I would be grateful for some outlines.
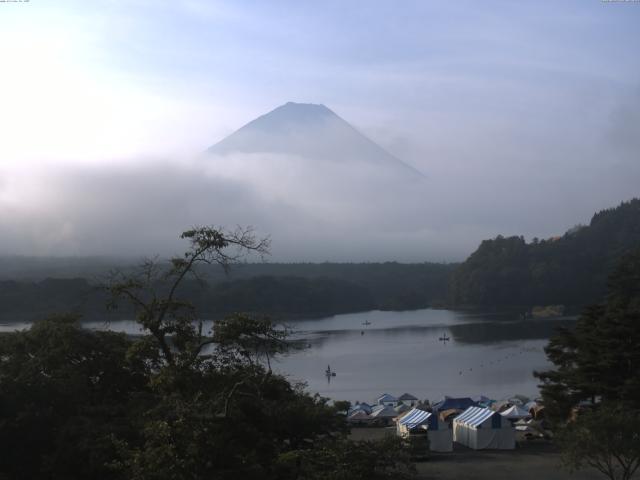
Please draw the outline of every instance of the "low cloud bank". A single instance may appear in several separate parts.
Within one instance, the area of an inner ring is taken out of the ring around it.
[[[150,159],[114,163],[112,167],[44,166],[35,172],[5,169],[0,172],[0,254],[47,255],[116,255],[120,256],[169,255],[184,250],[178,234],[192,225],[253,226],[258,234],[272,236],[272,261],[449,261],[466,259],[482,239],[501,234],[546,235],[540,228],[548,219],[561,218],[554,208],[567,214],[582,211],[572,203],[562,204],[566,197],[576,200],[589,194],[583,183],[554,185],[553,176],[540,171],[538,178],[497,178],[470,172],[453,175],[432,175],[411,182],[391,169],[365,163],[315,162],[301,157],[267,154],[207,156],[185,159]],[[586,219],[579,217],[562,225],[564,229],[589,218],[593,210],[588,210]],[[624,198],[601,207],[613,206]]]
[[[271,235],[273,242],[273,259],[303,261],[424,260],[458,256],[461,249],[442,237],[441,228],[432,229],[429,220],[439,203],[430,198],[428,181],[405,182],[394,177],[394,171],[362,164],[313,163],[301,157],[253,154],[220,157],[206,156],[185,160],[157,159],[133,162],[128,166],[119,163],[112,167],[45,166],[37,172],[3,171],[0,187],[0,227],[4,233],[0,242],[0,252],[4,254],[47,255],[166,255],[183,249],[177,234],[193,225],[252,225],[259,234]]]

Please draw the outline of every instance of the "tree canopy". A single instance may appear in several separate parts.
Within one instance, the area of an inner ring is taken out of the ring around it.
[[[631,408],[640,409],[640,314],[640,249],[624,256],[609,280],[609,293],[605,303],[587,307],[573,329],[563,328],[550,341],[545,350],[556,369],[536,374],[542,381],[541,390],[550,413],[559,420],[566,419],[571,409],[583,401],[597,401],[620,402]]]
[[[586,465],[593,467],[612,480],[629,480],[640,465],[640,348],[640,248],[624,256],[609,280],[609,292],[604,303],[587,307],[573,329],[563,328],[550,341],[545,350],[555,369],[535,374],[542,380],[541,391],[548,418],[554,423],[565,462],[571,469]]]
[[[563,462],[572,470],[578,470],[585,466],[589,466],[597,470],[611,480],[630,480],[640,466],[640,412],[636,410],[621,409],[616,404],[604,406],[596,410],[583,413],[579,419],[566,426],[561,432],[558,439],[563,451]]]
[[[154,479],[189,480],[205,478],[236,479],[388,478],[392,475],[411,472],[407,457],[391,454],[401,451],[399,441],[353,443],[347,439],[345,417],[323,397],[309,395],[302,385],[293,384],[270,368],[273,355],[288,350],[287,331],[265,317],[236,314],[215,323],[212,331],[206,333],[197,310],[180,296],[180,287],[187,277],[201,281],[198,265],[215,263],[226,269],[242,255],[253,252],[266,253],[267,243],[246,230],[230,232],[205,226],[182,234],[191,244],[186,253],[167,262],[146,261],[133,273],[115,272],[105,289],[116,308],[122,301],[133,304],[137,321],[146,331],[139,337],[83,329],[75,316],[60,316],[37,322],[30,330],[0,335],[0,478],[23,479],[72,479],[89,478],[149,480]]]
[[[605,294],[607,277],[611,273],[622,256],[640,245],[640,199],[634,199],[615,208],[596,213],[588,226],[577,226],[567,231],[564,235],[543,240],[534,239],[528,244],[522,236],[502,237],[483,241],[477,250],[454,271],[451,281],[449,295],[450,303],[457,305],[501,305],[526,306],[560,304],[579,306],[591,304]]]

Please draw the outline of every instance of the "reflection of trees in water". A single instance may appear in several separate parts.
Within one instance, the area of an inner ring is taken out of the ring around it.
[[[355,341],[359,340],[368,341],[371,337],[388,339],[389,342],[394,342],[404,337],[409,341],[398,342],[401,343],[424,343],[425,340],[429,341],[433,338],[436,342],[438,336],[449,329],[449,326],[430,326],[426,327],[414,326],[384,329],[342,330],[331,330],[319,332],[315,332],[307,337],[293,340],[299,346],[311,348],[321,348],[326,344],[333,342],[337,340],[342,341],[348,340]]]
[[[372,337],[377,339],[384,338],[386,342],[396,342],[405,344],[431,342],[443,344],[437,340],[444,333],[452,337],[453,342],[468,344],[490,344],[503,341],[524,340],[546,340],[560,327],[572,327],[575,323],[575,319],[569,319],[539,320],[477,322],[454,325],[411,326],[382,329],[344,330],[332,330],[312,332],[305,332],[304,336],[291,341],[297,349],[314,348],[320,348],[332,342],[349,340],[366,342]]]
[[[458,311],[456,312],[459,319],[467,321],[496,322],[511,322],[519,320],[522,318],[523,310],[521,309],[511,308],[513,309],[503,309],[494,312],[482,310],[483,311]]]
[[[563,319],[559,320],[529,320],[513,322],[483,322],[455,325],[450,326],[449,328],[456,342],[474,344],[485,344],[503,341],[520,340],[532,340],[547,339],[555,333],[557,328],[564,327],[571,327],[576,324],[574,319]]]

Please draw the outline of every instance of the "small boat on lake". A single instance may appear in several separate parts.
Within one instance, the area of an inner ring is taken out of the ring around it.
[[[442,341],[444,343],[448,341],[450,341],[450,337],[447,336],[445,332],[442,337],[439,338],[439,341]]]
[[[367,326],[371,324],[372,323],[367,320],[364,321],[366,322],[362,322],[362,325],[367,325]]]
[[[325,375],[328,377],[335,377],[336,375],[336,373],[332,371],[331,370],[330,366],[328,364],[327,370],[326,368]]]

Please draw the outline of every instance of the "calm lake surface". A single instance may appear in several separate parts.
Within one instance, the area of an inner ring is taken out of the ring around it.
[[[532,375],[533,370],[543,370],[550,367],[543,350],[556,327],[572,325],[573,319],[537,319],[519,320],[516,314],[484,314],[425,309],[416,311],[390,312],[375,311],[335,316],[318,320],[290,322],[308,342],[309,348],[279,360],[277,369],[293,380],[306,381],[309,390],[334,399],[371,402],[379,395],[386,392],[397,396],[407,391],[421,399],[437,400],[444,396],[470,396],[482,394],[492,398],[499,399],[519,393],[532,397],[538,396],[538,382]],[[328,381],[324,372],[329,364],[336,375]],[[445,335],[451,340],[445,343],[438,339]]]
[[[542,349],[557,327],[570,325],[575,321],[569,318],[520,320],[516,314],[494,314],[425,309],[412,311],[389,312],[375,311],[339,315],[313,320],[289,321],[288,325],[296,331],[295,337],[308,348],[280,358],[273,364],[275,370],[286,375],[290,380],[306,382],[311,393],[318,393],[336,400],[342,399],[372,402],[379,395],[386,392],[396,396],[408,391],[420,399],[439,400],[443,395],[456,396],[484,395],[498,400],[517,393],[532,397],[538,396],[537,381],[531,372],[550,368]],[[108,328],[133,334],[141,332],[134,321],[114,321],[107,326],[102,322],[85,322],[86,327],[96,329]],[[0,325],[0,331],[26,328],[26,324]],[[328,381],[325,372],[329,364],[336,375]],[[451,338],[446,343],[438,340],[444,336]]]

